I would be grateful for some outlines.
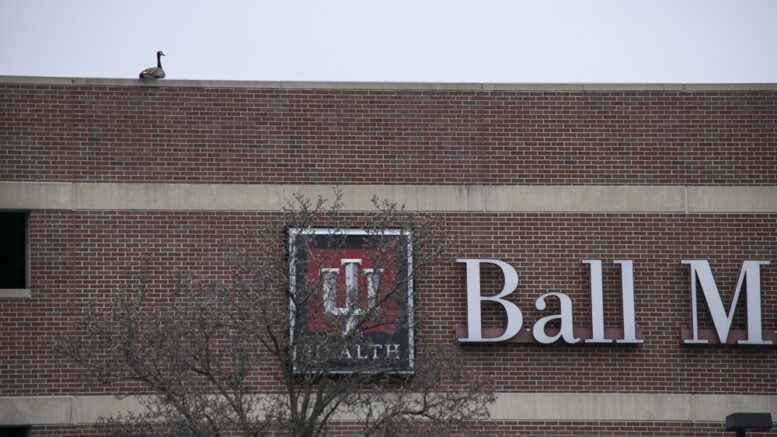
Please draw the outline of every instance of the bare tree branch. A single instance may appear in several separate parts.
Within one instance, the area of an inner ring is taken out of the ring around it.
[[[231,280],[199,279],[179,271],[176,290],[156,290],[142,277],[107,304],[96,302],[85,314],[79,336],[65,337],[61,343],[62,351],[92,373],[100,383],[120,384],[125,395],[150,395],[141,398],[145,411],[106,419],[102,425],[118,436],[172,435],[213,436],[225,435],[314,437],[326,435],[333,424],[344,420],[359,424],[355,434],[368,436],[447,435],[488,417],[487,405],[494,400],[488,385],[467,372],[455,343],[418,342],[425,328],[415,315],[419,308],[413,285],[423,278],[418,274],[440,258],[447,244],[439,222],[428,216],[409,213],[402,206],[374,197],[375,214],[347,216],[342,211],[342,193],[335,189],[332,201],[321,198],[311,200],[297,194],[285,209],[283,219],[273,222],[253,236],[255,251],[227,248]],[[410,333],[405,345],[385,342],[398,333]],[[341,268],[355,272],[361,263],[360,274],[343,277]],[[343,223],[358,225],[358,233]],[[347,258],[358,250],[359,260]]]

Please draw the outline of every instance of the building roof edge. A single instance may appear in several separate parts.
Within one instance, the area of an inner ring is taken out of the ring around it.
[[[415,82],[341,82],[319,81],[244,81],[222,80],[150,80],[107,78],[50,77],[36,76],[0,76],[0,84],[66,85],[87,86],[158,87],[226,88],[261,89],[315,89],[348,90],[403,90],[444,91],[777,91],[777,83],[491,83]]]

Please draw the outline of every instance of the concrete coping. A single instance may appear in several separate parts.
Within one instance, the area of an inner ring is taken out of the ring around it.
[[[34,76],[0,76],[0,84],[58,85],[63,86],[110,86],[133,87],[180,87],[205,88],[279,89],[365,90],[377,90],[460,91],[569,91],[575,92],[586,91],[764,91],[777,91],[777,83],[483,83],[423,82],[368,82],[300,81],[255,81],[174,79],[152,80],[113,78],[44,77]]]

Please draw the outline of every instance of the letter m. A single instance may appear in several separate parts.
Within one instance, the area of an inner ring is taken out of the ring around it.
[[[757,345],[773,344],[762,337],[761,306],[760,265],[765,265],[771,263],[767,261],[743,261],[739,276],[732,300],[730,309],[726,312],[712,273],[708,260],[682,260],[682,263],[690,266],[692,325],[693,338],[684,340],[685,343],[694,344],[708,343],[707,339],[700,339],[698,335],[697,294],[697,284],[700,285],[721,344],[726,343],[733,320],[737,303],[743,284],[745,284],[746,291],[747,321],[747,340],[738,340],[738,344]]]

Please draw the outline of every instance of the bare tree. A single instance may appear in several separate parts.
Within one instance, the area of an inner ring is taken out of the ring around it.
[[[447,244],[435,220],[407,212],[395,204],[374,198],[374,214],[343,216],[340,192],[336,190],[333,202],[296,197],[276,227],[256,233],[257,256],[235,251],[231,252],[232,280],[209,281],[180,276],[177,289],[167,293],[154,293],[143,279],[119,294],[110,305],[93,305],[85,316],[82,334],[63,340],[64,352],[106,383],[123,382],[127,395],[139,395],[144,411],[106,419],[107,429],[120,436],[160,435],[185,436],[241,435],[246,436],[284,435],[304,437],[324,436],[338,424],[345,424],[353,435],[378,436],[455,434],[488,417],[487,405],[494,399],[487,384],[466,372],[454,342],[424,341],[414,286],[427,266],[439,258]],[[360,221],[358,230],[342,226]]]

